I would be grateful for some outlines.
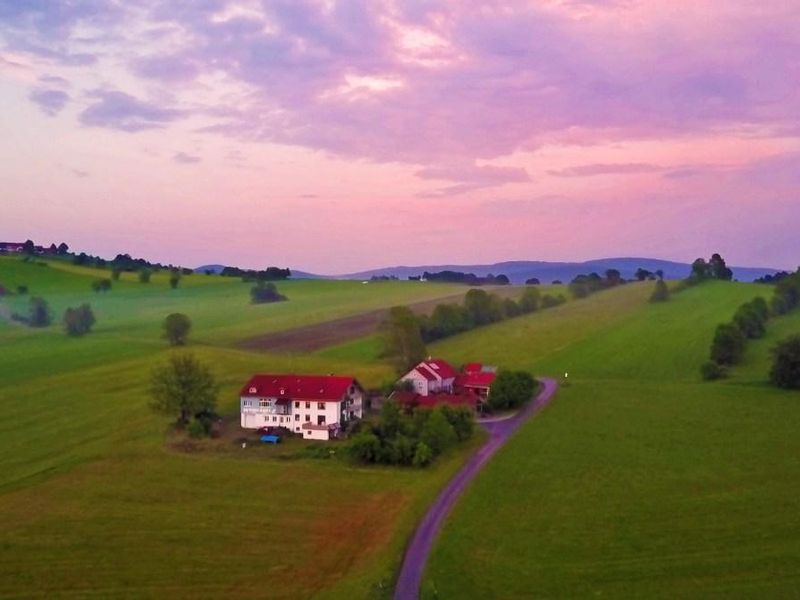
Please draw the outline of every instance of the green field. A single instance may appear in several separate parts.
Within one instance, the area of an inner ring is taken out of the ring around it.
[[[697,366],[705,360],[715,325],[730,318],[740,303],[772,289],[752,285],[711,283],[682,292],[664,305],[647,305],[648,284],[626,286],[541,314],[485,328],[439,344],[432,350],[458,363],[481,348],[486,361],[529,369],[538,374],[570,374],[569,384],[540,418],[527,424],[474,482],[448,522],[431,559],[424,586],[424,598],[483,598],[578,597],[709,598],[797,597],[800,571],[800,395],[768,387],[769,349],[778,338],[800,330],[798,314],[770,321],[768,337],[749,344],[745,363],[722,383],[700,383]]]
[[[307,459],[292,450],[306,442],[271,448],[209,442],[190,451],[170,441],[167,420],[147,410],[148,373],[170,353],[160,336],[160,322],[168,312],[186,312],[195,323],[190,348],[221,380],[220,412],[236,414],[238,388],[254,371],[350,372],[370,387],[391,378],[374,335],[308,354],[257,354],[237,347],[243,338],[405,303],[453,296],[463,287],[402,282],[288,281],[278,285],[289,302],[257,306],[248,303],[249,286],[235,279],[192,274],[171,291],[164,273],[143,285],[127,274],[107,295],[90,292],[90,282],[109,273],[54,262],[48,268],[0,256],[0,284],[12,290],[21,284],[48,300],[57,319],[66,307],[90,301],[99,319],[95,331],[83,339],[69,339],[57,323],[42,331],[0,321],[0,597],[152,597],[387,598],[406,542],[422,512],[472,449],[453,452],[429,470],[352,467],[343,462]],[[474,482],[448,522],[432,558],[424,585],[425,598],[636,597],[794,597],[800,576],[800,394],[777,391],[766,384],[770,347],[785,334],[800,331],[800,313],[770,321],[766,338],[749,344],[745,361],[722,383],[701,383],[699,373],[717,323],[728,320],[741,303],[772,289],[744,284],[710,283],[684,291],[662,306],[647,303],[652,284],[644,282],[607,291],[556,308],[481,328],[432,345],[428,350],[457,364],[472,359],[558,377],[569,371],[569,381],[543,415],[525,425]],[[25,311],[28,299],[14,295],[0,300],[5,311]]]
[[[289,302],[257,306],[249,304],[249,286],[236,279],[195,275],[184,278],[178,290],[169,290],[166,275],[155,275],[150,284],[141,284],[128,274],[107,295],[90,292],[90,282],[109,273],[56,262],[45,268],[13,258],[0,258],[0,284],[11,290],[22,284],[48,301],[57,320],[65,307],[89,301],[99,319],[94,332],[82,339],[67,338],[57,321],[50,329],[35,330],[0,319],[0,535],[0,597],[72,596],[77,597],[348,597],[385,596],[414,522],[470,449],[455,452],[429,471],[350,467],[342,462],[292,458],[269,457],[270,449],[229,447],[207,452],[183,452],[165,443],[168,420],[147,410],[148,371],[170,353],[160,336],[160,321],[171,311],[187,312],[194,321],[191,350],[211,367],[223,385],[220,401],[221,413],[238,411],[237,390],[253,372],[276,371],[353,373],[367,385],[378,385],[392,375],[387,365],[313,356],[254,353],[235,349],[239,338],[403,303],[454,295],[463,287],[399,282],[362,286],[359,282],[292,281],[278,284]],[[1,300],[8,310],[26,311],[28,298],[12,295]]]

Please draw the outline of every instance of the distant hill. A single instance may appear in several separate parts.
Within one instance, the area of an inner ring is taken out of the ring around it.
[[[513,261],[479,265],[445,265],[403,266],[389,267],[336,276],[337,279],[368,279],[374,276],[395,276],[401,279],[421,275],[424,271],[433,272],[449,270],[471,273],[480,276],[506,274],[513,283],[523,283],[530,278],[538,278],[543,284],[557,280],[568,282],[577,275],[595,272],[602,274],[609,269],[618,269],[624,278],[633,278],[637,268],[643,268],[649,271],[663,270],[667,279],[685,278],[690,272],[691,264],[648,258],[622,257],[575,262]],[[741,281],[750,282],[767,274],[774,274],[779,270],[768,268],[738,267],[732,267],[735,278]]]

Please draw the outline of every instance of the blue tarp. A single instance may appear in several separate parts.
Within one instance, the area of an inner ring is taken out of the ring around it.
[[[276,444],[280,442],[280,437],[275,435],[263,435],[260,437],[260,441],[264,443],[269,443]]]

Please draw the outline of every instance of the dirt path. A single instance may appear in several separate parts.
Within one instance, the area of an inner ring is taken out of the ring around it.
[[[544,385],[536,398],[514,418],[482,423],[490,435],[489,441],[481,447],[451,480],[432,505],[417,528],[405,555],[394,593],[394,600],[417,600],[424,570],[435,540],[445,520],[463,491],[492,457],[524,422],[538,413],[551,401],[558,387],[555,380],[544,378],[539,381]]]
[[[283,331],[256,336],[243,340],[239,345],[245,349],[275,352],[295,351],[309,352],[374,334],[388,315],[388,308],[383,308],[348,317]],[[417,314],[430,314],[439,303],[461,303],[467,290],[463,293],[407,305]],[[521,293],[518,287],[486,289],[489,291],[505,297],[516,297]]]

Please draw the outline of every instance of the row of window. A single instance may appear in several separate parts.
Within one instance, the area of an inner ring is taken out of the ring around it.
[[[284,418],[286,423],[288,423],[291,421],[291,417],[282,417],[272,416],[271,421],[277,423],[284,423]],[[325,416],[318,416],[318,424],[325,424]],[[307,422],[311,422],[311,415],[306,414],[304,421]],[[300,415],[295,413],[294,417],[294,421],[300,421]],[[264,422],[270,422],[270,416],[264,416]]]
[[[264,408],[268,408],[272,406],[272,401],[267,399],[259,399],[259,407]],[[241,402],[243,407],[254,407],[254,400],[245,399]],[[316,407],[320,410],[325,410],[325,402],[318,402]],[[306,409],[310,409],[312,403],[308,401],[304,403]],[[299,409],[301,402],[295,400],[294,407]]]

